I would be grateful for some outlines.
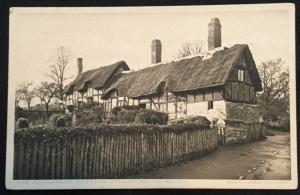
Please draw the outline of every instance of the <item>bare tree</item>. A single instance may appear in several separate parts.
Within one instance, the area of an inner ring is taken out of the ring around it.
[[[54,98],[57,93],[58,88],[55,83],[49,83],[45,81],[43,82],[41,82],[40,86],[39,86],[35,88],[35,94],[45,106],[45,110],[48,116],[49,105],[52,99],[53,98]]]
[[[262,93],[258,94],[258,104],[260,109],[265,116],[269,116],[274,114],[278,114],[284,112],[288,112],[289,108],[289,74],[288,70],[283,70],[284,60],[280,59],[265,61],[267,62],[262,62],[261,66],[259,66],[260,77],[261,77],[263,88]]]
[[[56,54],[51,61],[50,68],[50,72],[47,76],[51,78],[51,80],[55,83],[57,87],[57,91],[55,95],[59,100],[63,101],[64,98],[63,93],[64,85],[64,81],[72,77],[68,77],[66,73],[68,65],[69,65],[72,59],[72,56],[70,50],[65,47],[62,46],[57,49]]]
[[[22,99],[22,94],[20,88],[17,88],[16,92],[15,93],[15,107],[16,109],[19,105],[19,103]]]
[[[33,83],[31,82],[25,81],[19,85],[18,88],[16,95],[18,95],[20,99],[21,100],[25,101],[27,104],[28,110],[30,110],[30,105],[32,100],[35,96],[34,97],[34,92],[31,88],[31,87]],[[17,98],[16,96],[15,98]]]
[[[195,41],[193,42],[188,42],[184,43],[180,49],[179,50],[177,54],[176,58],[181,58],[186,57],[191,55],[195,55],[201,53],[201,52],[203,48],[203,41]]]

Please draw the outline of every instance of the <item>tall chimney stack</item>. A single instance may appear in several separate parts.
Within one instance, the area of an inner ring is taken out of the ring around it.
[[[160,40],[156,39],[152,41],[151,48],[151,63],[153,64],[160,63],[161,61],[162,45]]]
[[[83,68],[83,59],[81,58],[77,58],[77,74],[83,73],[82,72]]]
[[[221,27],[220,20],[217,18],[212,18],[209,23],[208,26],[208,50],[213,50],[214,48],[221,47]]]

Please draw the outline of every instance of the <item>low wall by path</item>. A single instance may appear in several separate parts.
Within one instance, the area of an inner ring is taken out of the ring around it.
[[[211,152],[217,148],[218,144],[218,136],[216,128],[205,127],[194,124],[179,124],[167,126],[143,125],[128,126],[120,125],[103,125],[98,127],[86,129],[61,129],[57,130],[43,129],[23,130],[15,133],[14,154],[14,179],[85,179],[108,178],[122,178],[122,176],[128,175],[159,166],[170,164],[189,159]]]
[[[262,139],[264,135],[264,124],[259,122],[249,122],[249,123],[242,121],[226,121],[226,125],[224,129],[223,130],[223,140],[221,141],[223,145],[242,144],[247,143],[252,141],[256,141]]]

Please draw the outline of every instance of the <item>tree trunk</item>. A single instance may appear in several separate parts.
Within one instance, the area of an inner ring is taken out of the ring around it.
[[[48,121],[49,117],[49,112],[48,114],[49,105],[47,104],[45,104],[46,118]]]

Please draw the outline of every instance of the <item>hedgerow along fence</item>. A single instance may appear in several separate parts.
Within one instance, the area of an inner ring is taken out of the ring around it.
[[[30,110],[16,109],[15,114],[15,116],[16,120],[20,118],[25,118],[29,120],[29,122],[36,122],[40,121],[45,122],[51,115],[58,114],[63,114],[66,112],[63,110],[51,110],[46,113],[45,111],[39,110]]]
[[[96,128],[82,129],[79,128],[71,130],[66,128],[57,130],[45,129],[22,130],[15,133],[14,156],[14,179],[84,179],[107,178],[122,178],[122,176],[133,174],[156,167],[194,158],[213,151],[218,145],[218,138],[217,129],[203,126],[196,124],[180,124],[176,125],[165,126],[149,125],[102,125]]]

